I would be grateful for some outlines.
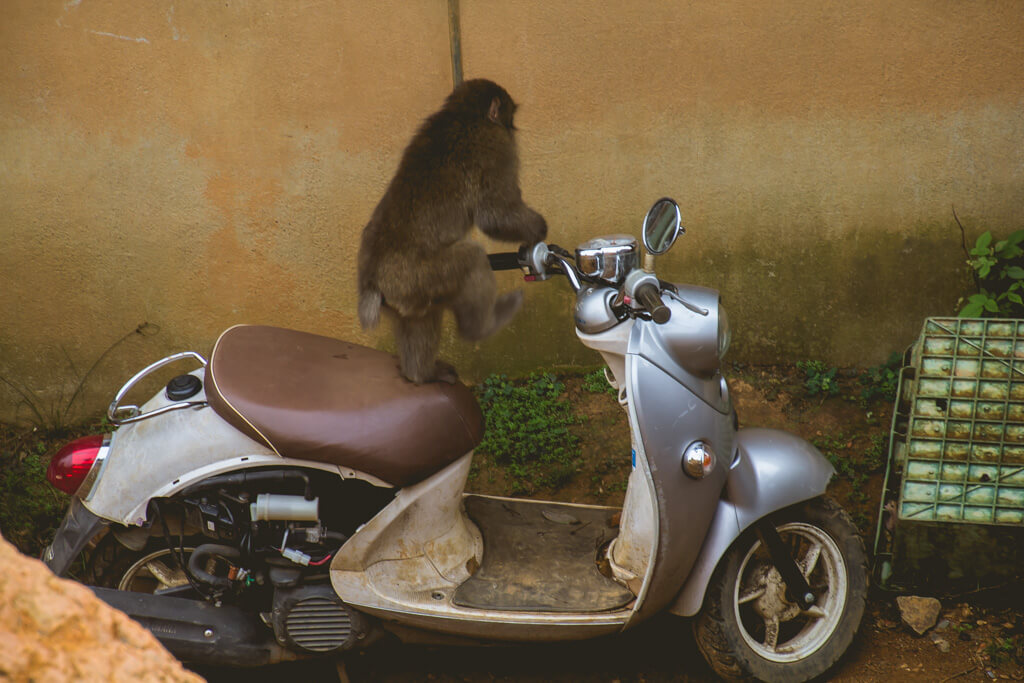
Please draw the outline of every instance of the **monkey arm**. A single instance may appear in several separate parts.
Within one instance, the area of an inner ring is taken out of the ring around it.
[[[543,216],[529,207],[522,201],[519,189],[514,187],[512,192],[491,194],[490,201],[482,201],[474,213],[475,224],[488,236],[502,241],[527,243],[531,244],[545,239],[547,232],[547,224]]]

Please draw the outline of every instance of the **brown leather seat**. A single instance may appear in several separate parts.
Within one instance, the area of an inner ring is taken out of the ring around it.
[[[314,334],[272,327],[243,325],[227,329],[217,341],[205,374],[206,396],[212,408],[230,424],[285,457],[331,463],[364,472],[399,487],[420,481],[476,447],[483,436],[484,420],[470,389],[461,384],[433,383],[417,386],[401,377],[396,357],[376,350]]]

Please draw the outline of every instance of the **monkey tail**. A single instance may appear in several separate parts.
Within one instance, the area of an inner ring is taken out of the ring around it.
[[[358,310],[358,314],[361,325],[365,329],[370,329],[374,328],[379,324],[382,301],[382,295],[380,291],[374,288],[365,288],[359,293]]]

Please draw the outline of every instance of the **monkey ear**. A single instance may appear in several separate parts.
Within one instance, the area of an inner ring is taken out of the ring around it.
[[[500,113],[500,98],[494,97],[491,102],[488,113],[488,118],[493,122],[497,124],[501,124]]]

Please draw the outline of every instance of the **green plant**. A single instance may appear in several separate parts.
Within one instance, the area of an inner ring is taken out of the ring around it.
[[[893,351],[884,363],[866,369],[859,377],[859,382],[863,387],[860,395],[862,400],[865,404],[876,399],[891,401],[895,400],[899,382],[899,373],[903,363],[903,354],[898,351]]]
[[[502,375],[490,375],[475,389],[486,421],[486,432],[476,451],[491,457],[494,463],[503,468],[508,476],[514,493],[532,492],[538,484],[557,489],[569,481],[578,469],[577,453],[578,437],[568,430],[577,420],[568,401],[563,396],[564,386],[553,374],[535,373],[523,380],[513,381]]]
[[[800,361],[795,364],[804,374],[805,378],[804,386],[810,396],[821,395],[823,399],[832,396],[839,395],[840,387],[836,378],[837,368],[832,366],[828,366],[822,361],[814,360],[812,361]]]
[[[864,535],[870,532],[870,519],[863,511],[856,511],[851,514],[851,518],[855,525],[860,531]]]
[[[592,393],[605,393],[613,396],[617,396],[617,390],[605,379],[605,370],[602,368],[589,373],[584,376],[582,386],[585,391]]]
[[[1024,249],[1020,246],[1024,239],[1024,229],[1012,233],[1005,239],[995,241],[991,231],[987,231],[980,235],[968,253],[968,264],[972,270],[972,276],[978,292],[967,297],[959,312],[959,317],[1018,317],[1024,313],[1024,299],[1021,295],[1024,284]]]
[[[836,469],[837,476],[852,480],[857,475],[857,470],[853,462],[845,453],[851,444],[841,432],[834,437],[822,437],[814,439],[813,443]]]
[[[987,644],[985,649],[986,653],[989,657],[991,662],[994,666],[999,666],[1009,659],[1010,654],[1014,652],[1016,648],[1016,644],[1013,638],[998,638]]]
[[[866,488],[869,480],[870,473],[877,470],[881,465],[882,461],[881,451],[882,435],[872,440],[867,450],[858,458],[851,456],[850,451],[854,444],[854,439],[847,437],[841,432],[833,436],[822,436],[812,441],[836,470],[835,478],[848,481],[850,485],[849,499],[854,503],[861,504],[866,503],[869,498]]]
[[[38,556],[46,542],[52,537],[68,504],[68,496],[49,485],[44,477],[49,459],[45,454],[49,446],[41,441],[30,443],[4,438],[0,453],[0,527],[5,537],[23,552],[32,556]]]
[[[884,433],[879,433],[871,436],[869,448],[864,452],[863,463],[868,470],[872,472],[881,470],[885,466],[888,444],[888,435]]]

